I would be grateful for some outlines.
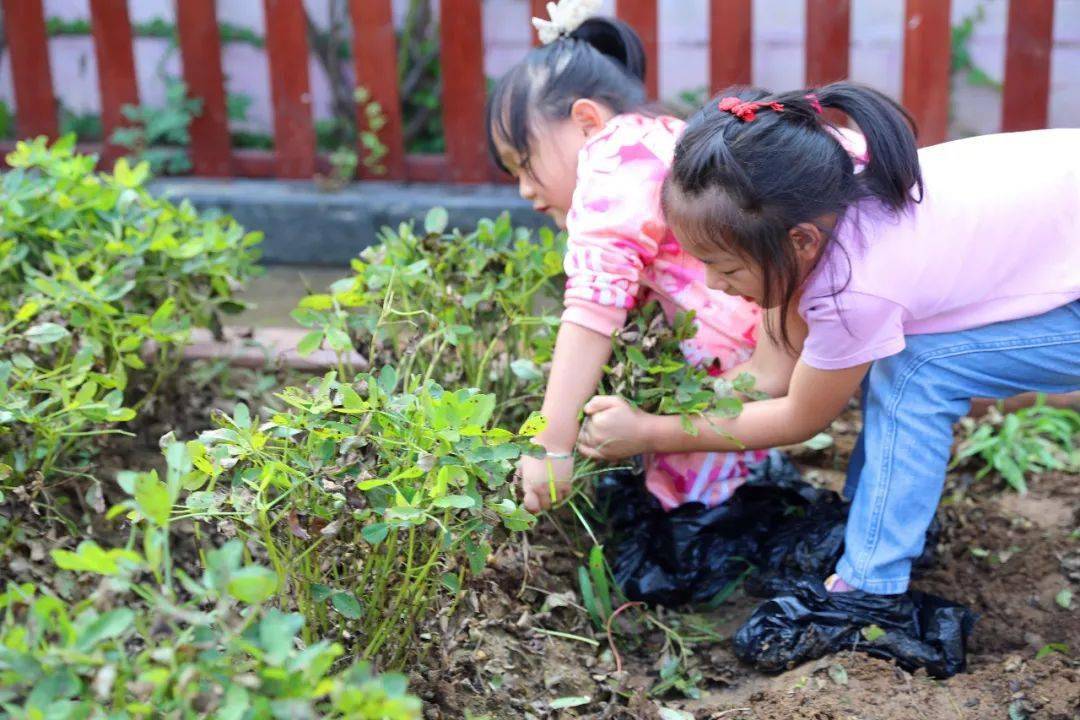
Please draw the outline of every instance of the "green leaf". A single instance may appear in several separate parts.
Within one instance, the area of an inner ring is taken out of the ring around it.
[[[1049,643],[1041,648],[1036,654],[1035,659],[1038,660],[1056,652],[1061,654],[1068,655],[1070,651],[1069,646],[1063,643]]]
[[[172,500],[168,489],[165,484],[158,479],[155,471],[147,473],[140,473],[135,477],[134,500],[139,511],[147,520],[160,527],[164,527],[168,525],[172,509]]]
[[[47,322],[30,327],[23,333],[23,337],[32,344],[39,345],[51,344],[56,342],[69,336],[70,332],[65,328],[55,323]]]
[[[297,345],[297,351],[300,356],[305,357],[312,353],[320,347],[325,337],[323,331],[311,331],[303,336]]]
[[[1069,588],[1065,588],[1056,594],[1055,601],[1058,606],[1066,610],[1072,610],[1072,603],[1073,593]]]
[[[139,554],[129,550],[119,549],[104,550],[93,541],[82,541],[74,552],[58,549],[51,551],[51,556],[59,568],[79,572],[91,572],[104,575],[115,575],[119,573],[123,563],[138,564],[143,560]]]
[[[305,623],[302,615],[295,613],[284,613],[275,608],[270,608],[259,624],[259,641],[266,653],[265,658],[268,664],[278,667],[284,663],[294,649],[294,639]]]
[[[373,545],[376,545],[381,542],[387,537],[389,529],[387,523],[373,523],[363,527],[361,534],[364,539]]]
[[[125,608],[120,608],[105,613],[97,618],[80,632],[76,647],[82,652],[88,652],[101,642],[118,637],[134,624],[135,615],[132,610]]]
[[[861,633],[865,640],[869,642],[874,642],[885,635],[885,631],[874,623],[870,625],[862,628]]]
[[[228,592],[236,599],[249,604],[258,604],[266,601],[277,591],[279,583],[278,576],[272,571],[262,566],[250,565],[233,572],[228,583]]]
[[[541,413],[532,413],[529,417],[518,430],[518,435],[526,437],[534,437],[543,431],[547,426],[547,420]]]
[[[441,234],[445,231],[449,221],[448,213],[445,208],[439,207],[434,207],[426,214],[424,225],[427,234]]]
[[[447,508],[468,509],[476,506],[476,501],[471,497],[463,495],[447,495],[439,497],[432,501],[432,506],[443,508]]]
[[[591,701],[591,697],[587,696],[565,696],[553,700],[550,704],[550,709],[563,709],[588,705]]]
[[[330,597],[330,601],[335,610],[345,617],[351,619],[359,619],[363,614],[363,608],[359,602],[353,594],[339,591],[334,593]]]
[[[514,375],[520,379],[526,381],[542,380],[543,375],[536,363],[532,360],[527,358],[520,358],[510,363],[510,368]]]

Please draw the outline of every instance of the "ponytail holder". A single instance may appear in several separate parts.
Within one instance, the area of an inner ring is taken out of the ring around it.
[[[568,36],[584,22],[598,13],[601,8],[602,0],[560,0],[556,2],[548,2],[546,6],[547,13],[550,19],[532,18],[531,23],[536,28],[541,43],[546,45],[562,37]]]
[[[756,117],[756,111],[767,108],[780,113],[784,108],[783,104],[776,102],[764,103],[766,102],[742,101],[739,97],[729,96],[720,100],[718,104],[718,109],[724,112],[728,112],[744,122],[752,122]]]
[[[812,108],[819,114],[823,114],[824,112],[823,108],[817,96],[813,93],[805,94],[805,99],[808,100]]]

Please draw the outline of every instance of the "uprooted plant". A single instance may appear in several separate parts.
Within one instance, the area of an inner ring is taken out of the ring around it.
[[[681,416],[685,431],[692,434],[696,432],[690,421],[693,417],[715,415],[725,417],[736,417],[742,410],[743,404],[738,395],[761,397],[754,390],[754,377],[745,373],[732,381],[710,374],[709,369],[695,366],[686,359],[681,345],[695,336],[697,331],[694,312],[678,312],[670,323],[659,304],[654,300],[635,313],[613,337],[613,356],[605,370],[603,389],[608,394],[621,396],[648,413]]]
[[[174,370],[193,326],[218,327],[218,313],[241,309],[233,294],[255,269],[257,233],[247,233],[229,217],[200,216],[187,201],[178,205],[152,196],[142,187],[150,172],[145,162],[133,168],[120,159],[111,175],[94,173],[95,158],[75,154],[73,135],[48,146],[44,138],[22,143],[6,159],[12,170],[3,176],[0,189],[0,345],[0,482],[11,487],[22,485],[30,472],[51,480],[54,473],[84,473],[95,435],[118,432],[117,424],[132,419],[165,377]]]

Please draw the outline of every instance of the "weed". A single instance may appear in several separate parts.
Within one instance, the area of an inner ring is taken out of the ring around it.
[[[1045,403],[1045,396],[1040,396],[1035,405],[1005,415],[993,407],[982,421],[965,420],[961,422],[967,436],[960,444],[952,464],[954,468],[972,457],[978,457],[984,464],[975,477],[981,478],[993,471],[1000,473],[1011,487],[1022,493],[1027,491],[1026,476],[1049,471],[1080,472],[1080,452],[1077,445],[1077,437],[1080,432],[1080,413],[1070,409],[1049,407]]]

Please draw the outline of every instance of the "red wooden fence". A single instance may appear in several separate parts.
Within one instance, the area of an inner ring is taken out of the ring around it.
[[[226,109],[221,47],[214,0],[177,0],[177,27],[186,83],[192,96],[202,98],[202,112],[191,126],[193,172],[202,176],[309,177],[328,164],[316,151],[302,0],[263,0],[274,117],[274,151],[231,149]],[[389,0],[350,0],[355,78],[382,107],[387,123],[379,134],[388,151],[383,163],[387,179],[475,183],[499,178],[487,156],[483,128],[484,75],[481,0],[439,0],[443,95],[442,112],[447,151],[441,155],[412,155],[405,152],[398,83],[397,46]],[[905,0],[904,54],[902,99],[919,125],[921,144],[941,142],[947,133],[950,72],[950,0]],[[1019,130],[1046,126],[1054,0],[1009,0],[1002,129]],[[42,0],[2,0],[14,79],[17,130],[21,136],[57,135],[57,121]],[[105,137],[124,124],[122,105],[139,103],[127,0],[89,0]],[[710,14],[709,85],[714,92],[727,85],[752,81],[752,0],[707,0]],[[843,78],[849,73],[851,0],[806,0],[806,81],[809,86]],[[617,15],[639,31],[648,58],[647,89],[653,99],[658,95],[659,41],[657,0],[616,0]],[[544,0],[530,0],[528,6],[533,16],[544,16]],[[106,164],[120,151],[106,142],[102,148]],[[360,126],[368,120],[358,108]]]

